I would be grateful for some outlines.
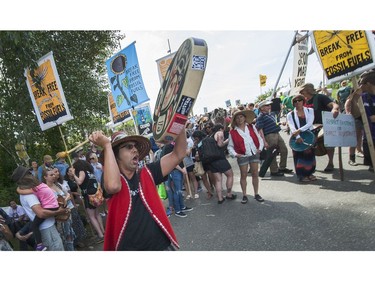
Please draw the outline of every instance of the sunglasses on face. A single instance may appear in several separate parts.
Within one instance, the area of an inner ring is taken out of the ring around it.
[[[90,160],[95,160],[95,158],[90,158]]]
[[[296,100],[292,103],[296,103],[304,100],[302,100],[302,99],[298,99]]]
[[[126,143],[120,147],[120,149],[125,147],[126,148],[129,150],[132,150],[133,148],[137,148],[137,145],[132,143]]]

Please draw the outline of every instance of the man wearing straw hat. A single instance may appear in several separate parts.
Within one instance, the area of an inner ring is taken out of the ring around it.
[[[185,127],[176,138],[174,148],[172,152],[164,156],[158,161],[146,165],[138,170],[138,162],[148,155],[151,147],[150,141],[145,137],[136,135],[128,136],[123,132],[117,132],[109,139],[100,131],[93,132],[88,139],[103,148],[101,157],[104,168],[103,178],[105,191],[111,196],[108,202],[108,214],[105,233],[104,250],[131,250],[174,250],[174,247],[179,247],[177,240],[155,186],[165,181],[165,177],[181,162],[186,154],[187,145]]]

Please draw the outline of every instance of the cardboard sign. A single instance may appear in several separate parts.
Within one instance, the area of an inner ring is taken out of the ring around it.
[[[324,136],[324,145],[327,147],[356,147],[357,143],[356,134],[355,124],[355,120],[352,115],[342,114],[338,114],[337,118],[333,118],[333,114],[331,112],[323,111],[322,116]]]

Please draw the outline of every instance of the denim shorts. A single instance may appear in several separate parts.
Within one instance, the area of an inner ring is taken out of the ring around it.
[[[239,166],[248,165],[246,164],[255,163],[260,163],[260,153],[257,153],[257,154],[250,156],[248,156],[237,158],[237,162]]]

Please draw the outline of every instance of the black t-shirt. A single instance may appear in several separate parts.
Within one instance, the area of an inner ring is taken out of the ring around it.
[[[150,251],[153,250],[163,250],[169,246],[171,242],[167,236],[153,219],[144,205],[139,195],[139,175],[135,173],[131,179],[127,179],[131,192],[132,207],[128,221],[127,226],[122,238],[118,249],[123,251],[144,250]],[[155,162],[147,165],[154,179],[156,186],[164,181],[161,169],[160,161]],[[154,186],[145,186],[142,188],[157,188]]]
[[[272,98],[271,111],[272,112],[279,112],[281,109],[281,99],[279,98],[274,98],[273,100]]]
[[[76,182],[74,180],[68,179],[67,182],[69,186],[71,192],[78,192],[78,186]]]
[[[161,157],[168,154],[173,151],[174,147],[175,146],[171,143],[167,144],[163,147],[161,155]],[[182,160],[179,164],[180,167],[183,168],[184,168],[184,164]]]
[[[331,111],[331,108],[327,105],[333,101],[328,97],[328,96],[320,94],[315,94],[311,99],[306,102],[305,107],[310,108],[314,108],[314,114],[315,116],[313,124],[322,124],[322,111]],[[316,99],[315,101],[313,100]]]

